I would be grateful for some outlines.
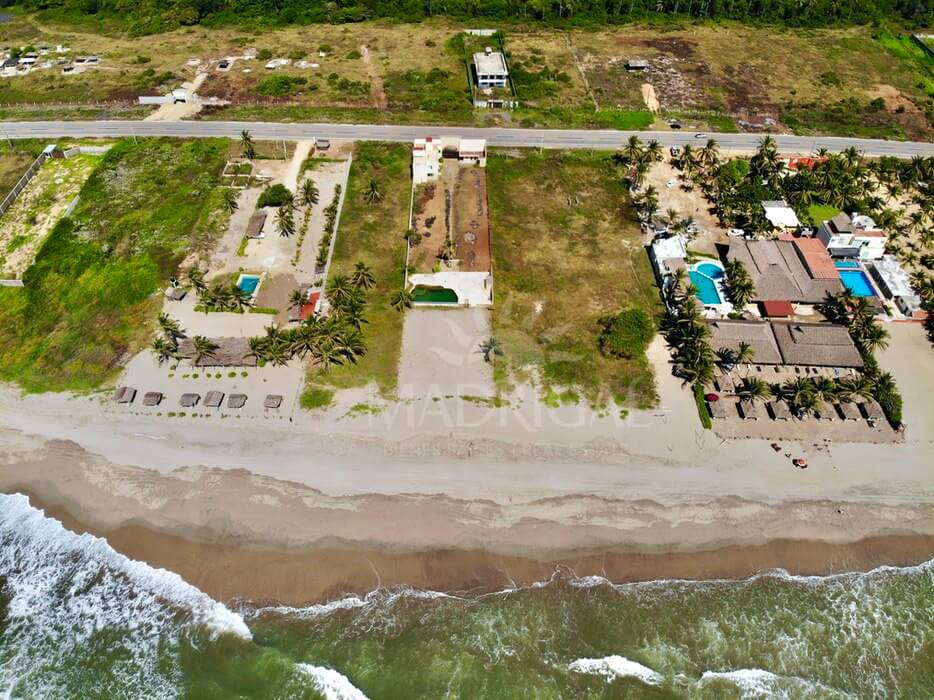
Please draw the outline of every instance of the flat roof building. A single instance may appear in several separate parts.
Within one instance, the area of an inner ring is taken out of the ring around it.
[[[874,220],[867,216],[855,213],[851,216],[841,212],[830,219],[822,222],[817,232],[817,237],[826,247],[830,255],[837,257],[851,257],[866,260],[877,260],[885,254],[887,235],[876,227]]]
[[[787,229],[785,228],[796,229],[801,225],[793,209],[783,200],[776,200],[774,201],[763,201],[762,204],[765,214],[766,219],[776,228]]]
[[[506,88],[508,81],[508,71],[504,55],[500,52],[493,51],[490,47],[486,47],[484,52],[473,53],[473,60],[478,88]]]

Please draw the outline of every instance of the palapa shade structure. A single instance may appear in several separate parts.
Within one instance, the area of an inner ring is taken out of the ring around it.
[[[143,406],[158,406],[161,402],[163,398],[163,394],[160,392],[148,392],[144,395],[143,402]]]
[[[200,400],[200,395],[196,393],[184,393],[180,398],[180,406],[187,408],[194,407]]]
[[[266,396],[264,403],[264,407],[268,409],[276,409],[280,407],[284,398],[280,395],[271,394]]]
[[[206,407],[213,408],[217,408],[221,406],[225,395],[223,391],[211,390],[205,395],[204,404]]]
[[[236,394],[229,394],[227,406],[232,409],[238,409],[242,408],[245,404],[247,400],[247,394],[238,393]]]
[[[758,420],[760,416],[758,407],[754,401],[744,400],[739,405],[743,418],[747,420]]]
[[[845,401],[839,404],[840,411],[844,421],[852,420],[856,421],[862,419],[862,416],[856,403]]]
[[[136,391],[134,388],[124,386],[117,389],[113,396],[113,400],[118,403],[130,403],[135,399]]]
[[[783,401],[778,400],[769,403],[768,405],[775,420],[781,420],[788,421],[793,417],[787,404]]]
[[[708,409],[714,419],[724,419],[728,417],[728,411],[725,400],[721,400],[715,401],[707,401]]]

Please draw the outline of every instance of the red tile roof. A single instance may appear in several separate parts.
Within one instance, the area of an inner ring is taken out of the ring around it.
[[[818,238],[798,238],[793,241],[812,276],[819,279],[839,279],[839,274],[825,246]]]
[[[301,308],[299,316],[300,320],[304,321],[311,317],[315,312],[318,301],[320,298],[320,292],[314,292],[309,297],[305,304]]]
[[[766,300],[761,303],[764,316],[772,317],[789,317],[793,315],[794,311],[791,302],[787,300]]]

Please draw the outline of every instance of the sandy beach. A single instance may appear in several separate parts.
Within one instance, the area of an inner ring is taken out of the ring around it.
[[[409,585],[439,590],[492,589],[549,578],[557,569],[619,581],[671,578],[739,577],[774,567],[810,574],[919,563],[934,557],[934,477],[929,392],[933,362],[919,353],[920,366],[904,362],[912,350],[930,352],[919,327],[896,328],[898,350],[881,357],[903,388],[910,429],[900,444],[786,443],[775,453],[764,439],[725,439],[699,427],[691,398],[664,369],[664,347],[652,346],[661,405],[655,410],[603,418],[577,405],[548,410],[530,399],[519,409],[493,409],[456,398],[440,401],[405,400],[377,414],[350,416],[338,409],[322,414],[262,415],[224,423],[217,418],[181,420],[113,410],[105,396],[21,395],[10,387],[0,392],[0,491],[26,493],[73,529],[104,535],[119,552],[173,570],[220,599],[280,600],[292,604],[310,603],[390,585]],[[793,468],[787,455],[807,454],[808,470]]]

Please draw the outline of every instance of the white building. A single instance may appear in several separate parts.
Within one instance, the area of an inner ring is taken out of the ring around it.
[[[870,266],[872,273],[886,297],[892,300],[905,315],[910,316],[921,311],[921,300],[910,283],[910,277],[893,255],[884,255]]]
[[[474,53],[473,60],[478,88],[506,88],[508,80],[508,71],[505,58],[501,52],[494,52],[491,47],[486,47],[483,53]]]
[[[876,228],[876,224],[870,217],[854,213],[852,217],[842,212],[829,220],[823,221],[816,235],[826,247],[832,257],[852,257],[864,260],[878,260],[884,255],[887,237],[884,232]]]
[[[460,163],[485,167],[487,160],[486,139],[464,139],[455,136],[438,138],[429,136],[421,139],[415,139],[413,144],[412,167],[413,182],[418,185],[438,178],[443,157],[456,157]]]
[[[783,200],[777,200],[775,201],[763,201],[762,204],[765,214],[766,219],[776,228],[785,229],[796,229],[801,225],[793,209]]]

